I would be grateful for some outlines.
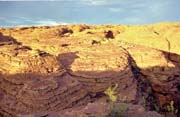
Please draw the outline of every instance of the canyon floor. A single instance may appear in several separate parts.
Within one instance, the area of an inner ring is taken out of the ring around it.
[[[131,26],[125,25],[102,25],[96,26],[82,25],[62,25],[56,26],[26,27],[0,28],[0,116],[5,117],[82,117],[145,117],[160,117],[167,116],[171,117],[180,115],[180,27],[180,23],[156,23],[158,24]]]

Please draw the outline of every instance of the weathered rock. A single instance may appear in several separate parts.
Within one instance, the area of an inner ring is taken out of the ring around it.
[[[154,111],[148,111],[148,112],[144,110],[144,108],[142,106],[138,105],[132,105],[128,108],[127,113],[128,117],[163,117],[163,116]]]
[[[147,79],[148,79],[151,85],[155,95],[158,99],[159,102],[161,106],[169,105],[170,101],[174,101],[175,103],[179,105],[180,104],[179,99],[180,95],[179,91],[180,65],[178,61],[180,59],[180,55],[176,54],[169,53],[164,51],[161,51],[156,49],[150,48],[143,46],[126,43],[122,43],[122,46],[127,49],[128,53],[129,52],[136,62],[137,66],[141,69],[141,73],[146,76],[144,77]]]
[[[135,101],[137,96],[137,81],[134,75],[131,67],[133,67],[132,62],[134,61],[130,57],[126,51],[119,47],[119,48],[113,45],[105,44],[104,45],[98,46],[91,46],[85,49],[79,50],[76,54],[72,53],[67,53],[59,55],[60,61],[68,70],[68,73],[72,76],[76,78],[86,89],[88,91],[91,93],[102,93],[109,87],[117,83],[118,85],[118,90],[117,88],[118,96],[120,101]],[[100,50],[105,50],[103,51],[98,51]]]
[[[2,45],[0,57],[1,55],[1,78],[0,87],[3,93],[3,97],[0,103],[3,114],[18,115],[18,114],[39,113],[46,114],[51,111],[55,111],[59,110],[76,105],[83,102],[84,99],[87,104],[88,100],[88,95],[95,95],[99,93],[103,94],[106,89],[116,83],[119,85],[117,90],[119,98],[118,99],[122,101],[126,101],[130,102],[135,100],[137,95],[137,83],[135,78],[131,69],[131,59],[127,53],[122,49],[112,45],[106,44],[99,47],[90,47],[84,50],[79,49],[79,51],[75,53],[63,53],[56,57],[46,52],[39,50],[35,50],[27,46],[13,42],[14,43]],[[78,51],[78,48],[73,49]],[[103,52],[98,50],[105,50]],[[122,98],[123,95],[126,98]],[[111,47],[107,50],[105,49]]]
[[[77,115],[82,112],[82,116],[86,116],[92,113],[99,113],[104,112],[104,103],[100,104],[95,101],[103,97],[107,97],[103,92],[108,88],[118,83],[118,87],[116,90],[117,101],[133,103],[140,103],[141,99],[147,93],[145,99],[147,99],[150,94],[155,97],[157,105],[159,105],[160,111],[173,100],[176,108],[180,105],[180,86],[179,82],[180,72],[180,58],[179,33],[180,26],[177,22],[170,24],[160,24],[145,26],[138,26],[106,25],[98,26],[76,25],[45,27],[4,28],[0,28],[0,113],[5,116],[23,116],[27,115],[38,116],[43,116],[48,115],[55,116],[61,116],[61,113],[66,113],[63,115]],[[155,116],[155,112],[145,112],[143,109],[143,112],[136,112],[150,116]],[[146,80],[150,83],[146,87],[146,83],[142,83]],[[143,86],[145,90],[143,93]],[[131,114],[135,112],[133,110]]]
[[[60,110],[69,106],[72,106],[74,102],[81,99],[82,100],[86,98],[87,92],[83,89],[81,84],[75,79],[64,72],[66,72],[55,57],[46,53],[43,54],[38,52],[34,53],[30,50],[27,49],[25,53],[22,55],[20,49],[18,45],[13,46],[14,44],[9,45],[4,45],[6,50],[1,50],[1,55],[0,53],[1,64],[0,68],[1,72],[0,81],[1,97],[0,106],[2,111],[1,113],[5,115],[8,114],[7,116],[11,115],[15,116],[21,113],[36,113],[40,112],[47,113],[53,110]],[[18,54],[11,54],[15,51]]]
[[[49,114],[48,117],[57,117],[61,116],[66,117],[66,116],[71,117],[82,117],[97,116],[102,116],[102,117],[106,116],[109,108],[109,105],[107,103],[103,103],[97,102],[95,103],[89,103],[85,106],[84,107],[80,107],[69,109],[59,112]]]

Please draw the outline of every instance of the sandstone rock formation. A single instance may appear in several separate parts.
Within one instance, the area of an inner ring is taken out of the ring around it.
[[[143,105],[149,110],[155,110],[161,112],[167,111],[166,107],[172,100],[174,103],[174,108],[178,109],[180,105],[180,62],[180,24],[176,23],[162,23],[144,26],[105,25],[99,26],[78,25],[58,26],[50,27],[46,26],[42,27],[0,28],[0,114],[3,116],[26,116],[30,115],[35,116],[82,116],[97,115],[102,114],[103,116],[107,114],[110,105],[108,96],[103,92],[116,84],[119,86],[116,90],[117,102],[123,102],[132,104],[132,108],[128,110],[129,115],[134,115],[139,113],[134,113],[133,108],[134,104]],[[162,116],[156,113],[143,111],[138,112],[142,115]]]

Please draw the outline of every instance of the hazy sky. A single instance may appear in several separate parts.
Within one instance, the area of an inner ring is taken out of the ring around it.
[[[38,1],[40,2],[35,1],[21,2],[23,1],[17,2],[13,1],[9,2],[0,1],[0,27],[14,26],[33,25],[45,25],[68,24],[75,24],[79,23],[92,24],[147,24],[159,22],[180,22],[180,0],[62,0],[58,1]]]

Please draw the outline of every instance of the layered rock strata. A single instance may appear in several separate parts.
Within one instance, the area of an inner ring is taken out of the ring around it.
[[[135,104],[139,104],[145,96],[145,100],[152,103],[154,101],[159,107],[160,111],[164,111],[165,107],[172,101],[175,103],[175,108],[179,108],[180,90],[179,78],[180,74],[179,64],[180,56],[179,36],[180,32],[180,24],[176,23],[161,23],[145,26],[104,25],[100,26],[74,25],[47,27],[2,28],[0,28],[0,113],[4,116],[23,116],[27,115],[48,116],[58,113],[62,113],[67,110],[75,108],[74,112],[91,112],[90,110],[86,110],[85,107],[89,107],[89,105],[96,105],[96,101],[102,98],[103,100],[99,107],[99,109],[106,107],[105,101],[108,97],[104,93],[108,88],[117,84],[118,88],[116,90],[117,101]],[[77,108],[81,108],[80,110],[76,111]],[[153,96],[153,100],[149,99]]]

